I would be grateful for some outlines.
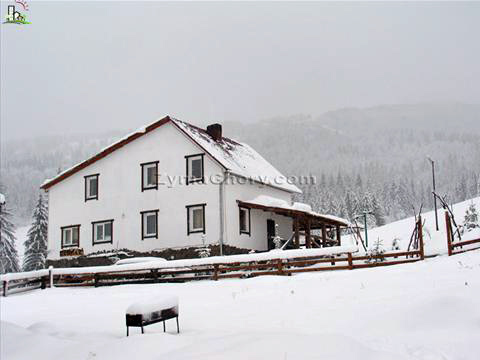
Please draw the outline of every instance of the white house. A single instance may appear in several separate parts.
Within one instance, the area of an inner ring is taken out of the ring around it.
[[[300,232],[304,230],[306,247],[319,245],[309,231],[314,228],[322,229],[323,239],[346,224],[342,219],[313,213],[308,205],[292,202],[292,194],[301,193],[299,189],[249,146],[222,136],[222,127],[218,124],[211,125],[205,130],[168,116],[133,133],[104,149],[94,156],[44,182],[41,188],[48,192],[49,210],[48,245],[50,259],[57,259],[62,256],[84,254],[125,248],[144,252],[169,248],[200,246],[203,239],[208,244],[219,244],[263,251],[273,247],[272,240],[275,232],[284,239],[291,239],[294,245],[299,246]]]

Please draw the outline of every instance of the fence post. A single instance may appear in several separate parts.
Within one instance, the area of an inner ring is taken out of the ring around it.
[[[53,288],[53,266],[50,265],[48,269],[49,273],[49,287],[52,288]]]
[[[423,227],[421,215],[419,215],[418,222],[418,229],[419,243],[420,259],[423,260],[424,260],[424,250],[423,231]]]
[[[452,237],[451,228],[450,219],[449,215],[447,211],[445,211],[445,218],[446,226],[447,238],[448,256],[451,256],[452,254]]]
[[[283,263],[281,259],[278,259],[277,266],[279,274],[283,274]]]
[[[6,280],[4,281],[3,282],[3,296],[6,297],[7,297],[8,289],[8,281]]]
[[[214,264],[214,269],[213,280],[217,281],[218,279],[218,270],[219,266],[218,264]]]
[[[94,276],[94,287],[98,287],[99,283],[99,277],[97,273],[95,273]]]
[[[350,270],[353,270],[353,261],[352,254],[350,253],[348,253],[348,265]]]

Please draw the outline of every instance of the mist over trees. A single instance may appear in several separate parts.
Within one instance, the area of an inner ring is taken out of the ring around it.
[[[345,109],[334,111],[315,117],[301,115],[271,119],[257,122],[223,123],[223,135],[248,143],[286,175],[314,175],[317,180],[316,184],[299,185],[305,193],[297,199],[312,204],[315,210],[351,219],[366,209],[373,213],[369,218],[370,225],[377,225],[413,215],[422,202],[425,210],[433,208],[431,168],[427,155],[435,160],[438,194],[448,194],[449,202],[461,201],[478,195],[480,188],[480,105],[388,105],[364,109]],[[6,187],[7,200],[19,223],[27,223],[38,198],[39,187],[43,181],[72,165],[87,158],[125,134],[128,131],[116,131],[111,133],[52,137],[2,143],[2,182]],[[220,118],[210,122],[222,122]]]

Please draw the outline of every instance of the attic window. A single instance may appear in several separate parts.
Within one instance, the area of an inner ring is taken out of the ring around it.
[[[147,190],[154,189],[158,189],[158,161],[153,161],[155,162],[142,163],[141,165],[142,187],[142,191]]]
[[[94,175],[89,175],[84,177],[85,179],[85,201],[92,200],[98,200],[98,182],[99,174],[92,174]]]
[[[204,154],[197,154],[185,156],[186,160],[186,181],[187,185],[190,183],[201,182],[199,183],[204,183]]]

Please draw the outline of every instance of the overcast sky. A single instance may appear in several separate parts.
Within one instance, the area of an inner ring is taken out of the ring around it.
[[[281,115],[302,114],[318,115],[326,111],[344,107],[363,107],[394,103],[449,102],[480,103],[480,3],[300,3],[223,3],[35,2],[31,1],[27,12],[31,25],[1,24],[1,127],[3,139],[62,133],[92,132],[135,128],[168,113],[197,124],[227,121],[249,121]],[[1,1],[2,22],[9,3]]]

